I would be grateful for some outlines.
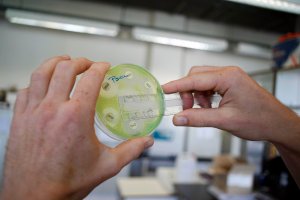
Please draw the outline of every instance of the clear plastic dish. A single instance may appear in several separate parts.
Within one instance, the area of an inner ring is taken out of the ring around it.
[[[111,68],[107,73],[102,84],[96,106],[95,123],[104,133],[113,138],[119,140],[126,140],[132,138],[150,135],[160,123],[162,119],[165,110],[164,95],[163,91],[158,81],[146,70],[140,66],[129,64],[121,64]]]
[[[113,67],[108,71],[102,83],[96,106],[95,123],[101,130],[109,136],[117,140],[123,140],[150,135],[160,123],[163,116],[172,115],[182,111],[183,102],[179,93],[165,95],[159,83],[152,74],[140,66],[129,64],[122,64]],[[212,108],[217,108],[221,99],[221,95],[215,94],[210,97]],[[194,106],[199,109],[201,104],[198,99],[194,97]]]

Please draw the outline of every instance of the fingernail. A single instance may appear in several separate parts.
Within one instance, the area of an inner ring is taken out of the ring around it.
[[[154,141],[151,137],[148,137],[145,143],[145,149],[149,148],[150,147],[153,145]]]
[[[175,114],[174,119],[174,124],[177,125],[182,126],[183,125],[187,125],[188,121],[188,119],[186,117],[182,116],[176,116]]]

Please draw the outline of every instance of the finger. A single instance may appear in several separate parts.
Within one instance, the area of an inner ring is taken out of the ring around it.
[[[180,92],[199,91],[206,91],[211,90],[220,94],[222,94],[226,91],[227,87],[228,87],[226,83],[223,79],[223,71],[221,70],[215,70],[217,71],[203,72],[202,72],[185,77],[178,80],[172,81],[162,86],[163,89],[165,93],[169,94],[170,93]]]
[[[27,106],[28,102],[28,96],[29,92],[28,88],[24,88],[24,89],[18,91],[17,97],[14,107],[14,113],[20,113],[24,112]]]
[[[183,103],[183,110],[188,109],[193,107],[194,103],[194,98],[192,93],[190,92],[181,92],[180,95],[181,98]]]
[[[183,111],[179,113],[174,116],[173,121],[174,125],[179,126],[203,127],[214,127],[221,128],[224,117],[222,117],[223,113],[221,109],[192,108],[193,109],[188,109]]]
[[[196,92],[195,91],[194,96],[197,101],[199,106],[200,105],[203,108],[211,108],[211,97],[213,94],[213,92],[209,91],[204,91],[202,92]]]
[[[57,63],[63,60],[68,60],[71,58],[70,57],[66,55],[67,56],[59,56],[51,58],[47,60],[43,63],[32,73],[29,88],[29,96],[30,102],[29,102],[31,106],[35,106],[41,102],[44,97],[45,97],[48,90],[49,83],[56,65],[57,65]]]
[[[220,67],[210,66],[193,66],[190,70],[188,74],[189,75],[190,75],[201,72],[214,71],[220,69]]]
[[[113,149],[112,150],[115,157],[118,162],[119,167],[122,167],[126,165],[133,160],[139,157],[140,154],[146,149],[153,145],[154,142],[152,137],[148,136],[148,137],[135,138],[135,139],[128,140],[122,143]]]
[[[93,62],[85,58],[77,58],[71,60],[63,61],[59,62],[56,67],[50,82],[49,89],[47,96],[53,101],[65,101],[69,99],[70,93],[74,85],[76,78],[77,75],[82,73],[88,69],[93,63]]]
[[[194,96],[192,92],[181,92],[180,95],[181,98],[183,103],[183,110],[189,109],[193,107],[195,103],[196,104],[199,105],[203,108],[211,108],[210,93],[207,92],[209,91],[200,92],[196,92],[198,91],[194,92]]]
[[[102,82],[106,73],[110,66],[110,64],[108,63],[102,62],[98,62],[93,64],[92,65],[83,75],[77,85],[73,94],[72,99],[78,102],[82,102],[82,106],[86,107],[85,111],[89,112],[94,111]]]

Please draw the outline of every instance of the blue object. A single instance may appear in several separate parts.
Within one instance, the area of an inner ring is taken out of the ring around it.
[[[170,131],[165,131],[163,132],[159,130],[155,130],[153,133],[153,138],[156,140],[169,141],[173,139],[172,134],[171,135]]]
[[[277,68],[281,68],[285,65],[284,64],[298,47],[299,47],[300,42],[300,38],[293,38],[295,39],[290,39],[280,43],[276,44],[273,48],[273,67]]]

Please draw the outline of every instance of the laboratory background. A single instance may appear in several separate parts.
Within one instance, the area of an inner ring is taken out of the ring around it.
[[[95,61],[107,61],[114,65],[129,63],[144,67],[162,84],[185,76],[192,66],[239,66],[284,104],[300,114],[300,0],[149,0],[145,1],[135,0],[0,0],[0,169],[2,173],[6,142],[8,137],[11,118],[17,91],[27,86],[32,72],[41,62],[50,57],[67,54],[73,57],[85,57]],[[98,186],[84,199],[89,200],[207,200],[250,200],[260,199],[273,200],[300,199],[300,192],[277,151],[272,144],[262,141],[247,141],[233,136],[229,133],[213,128],[174,127],[171,116],[164,116],[162,121],[152,134],[155,144],[138,158],[129,164],[117,175]],[[99,140],[109,146],[116,146],[118,142],[108,136],[95,126]]]

